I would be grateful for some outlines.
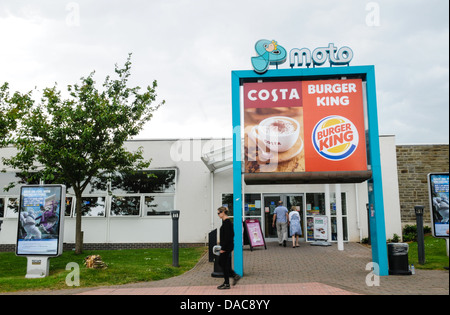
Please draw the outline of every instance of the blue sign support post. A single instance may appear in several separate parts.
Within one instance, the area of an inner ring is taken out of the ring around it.
[[[234,271],[243,277],[243,218],[242,185],[242,167],[241,163],[242,159],[241,152],[241,127],[240,94],[240,78],[232,72],[232,112],[233,134],[233,205],[234,227],[235,238],[234,241],[235,246],[234,251]]]
[[[242,228],[243,217],[242,182],[242,156],[241,149],[242,145],[241,126],[241,87],[243,83],[267,79],[273,80],[295,78],[309,79],[354,76],[362,77],[366,81],[367,87],[367,107],[368,123],[367,150],[368,160],[372,173],[372,177],[368,182],[370,213],[370,227],[372,243],[372,258],[375,274],[382,276],[388,275],[388,267],[385,224],[380,155],[375,78],[374,66],[349,66],[345,67],[307,68],[268,70],[263,75],[250,70],[232,71],[232,110],[233,132],[233,196],[235,239],[234,268],[237,273],[242,276],[244,272],[243,265],[243,251]]]

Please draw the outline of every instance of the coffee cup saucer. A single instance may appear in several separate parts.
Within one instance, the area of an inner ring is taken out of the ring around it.
[[[256,161],[260,164],[266,164],[270,162],[276,162],[280,163],[288,161],[302,153],[304,147],[304,143],[301,137],[299,137],[295,144],[288,150],[284,152],[272,152],[268,150],[265,153],[263,158],[260,157],[262,156],[259,152],[260,148],[256,146],[256,144],[252,138],[247,136],[246,139],[247,140],[245,153],[250,161]],[[265,158],[270,155],[269,159]]]

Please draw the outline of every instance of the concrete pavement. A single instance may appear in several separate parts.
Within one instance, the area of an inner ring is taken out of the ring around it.
[[[217,286],[222,283],[223,279],[210,277],[214,269],[206,254],[193,269],[180,276],[158,281],[137,283],[124,285],[93,288],[76,288],[57,291],[43,291],[17,292],[11,294],[86,295],[260,295],[264,296],[275,295],[404,295],[410,294],[417,295],[449,295],[449,272],[444,270],[416,270],[416,275],[406,276],[391,276],[379,277],[379,284],[366,268],[371,261],[371,249],[356,243],[345,244],[344,251],[339,251],[335,244],[329,247],[311,246],[304,242],[297,248],[290,247],[291,243],[286,247],[279,247],[278,243],[268,242],[267,249],[257,248],[250,252],[248,246],[244,246],[244,276],[237,285],[228,290],[217,290]]]
[[[191,295],[306,295],[312,294],[329,295],[357,294],[372,295],[402,295],[406,294],[443,295],[449,295],[449,271],[416,270],[416,274],[409,276],[392,276],[380,277],[379,284],[366,268],[367,264],[371,262],[371,249],[356,243],[346,243],[344,251],[338,251],[337,246],[323,247],[311,246],[303,242],[299,248],[286,247],[279,247],[277,243],[268,243],[267,250],[260,248],[249,251],[248,246],[244,247],[244,276],[237,285],[228,290],[219,291],[215,288],[224,281],[210,276],[213,269],[213,263],[208,262],[208,257],[204,256],[194,269],[180,276],[159,281],[93,289],[85,289],[80,292],[72,292],[78,294],[98,294],[105,295],[126,294],[141,295],[150,294]]]

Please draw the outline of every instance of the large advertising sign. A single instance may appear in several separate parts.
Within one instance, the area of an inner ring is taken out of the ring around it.
[[[341,80],[326,80],[244,83],[245,169],[245,173],[272,172],[325,172],[348,171],[366,171],[367,167],[362,83],[362,79],[345,79]]]
[[[449,173],[434,173],[428,174],[429,194],[430,202],[430,206],[432,225],[433,237],[449,237],[448,231],[449,229]]]
[[[16,250],[16,254],[20,256],[58,256],[62,254],[63,234],[63,224],[65,208],[65,192],[66,190],[64,185],[46,185],[42,186],[21,186],[18,228]]]

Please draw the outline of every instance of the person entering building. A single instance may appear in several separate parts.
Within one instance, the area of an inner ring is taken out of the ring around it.
[[[289,214],[289,224],[290,234],[292,237],[292,244],[293,248],[298,247],[299,247],[299,237],[302,233],[301,226],[301,220],[300,215],[295,205],[291,207],[291,211]]]
[[[287,229],[289,217],[288,216],[288,210],[287,208],[283,206],[283,202],[279,200],[278,205],[278,206],[274,211],[273,221],[272,226],[276,226],[278,238],[279,246],[284,245],[282,246],[286,247],[286,242],[288,237],[287,234]]]

